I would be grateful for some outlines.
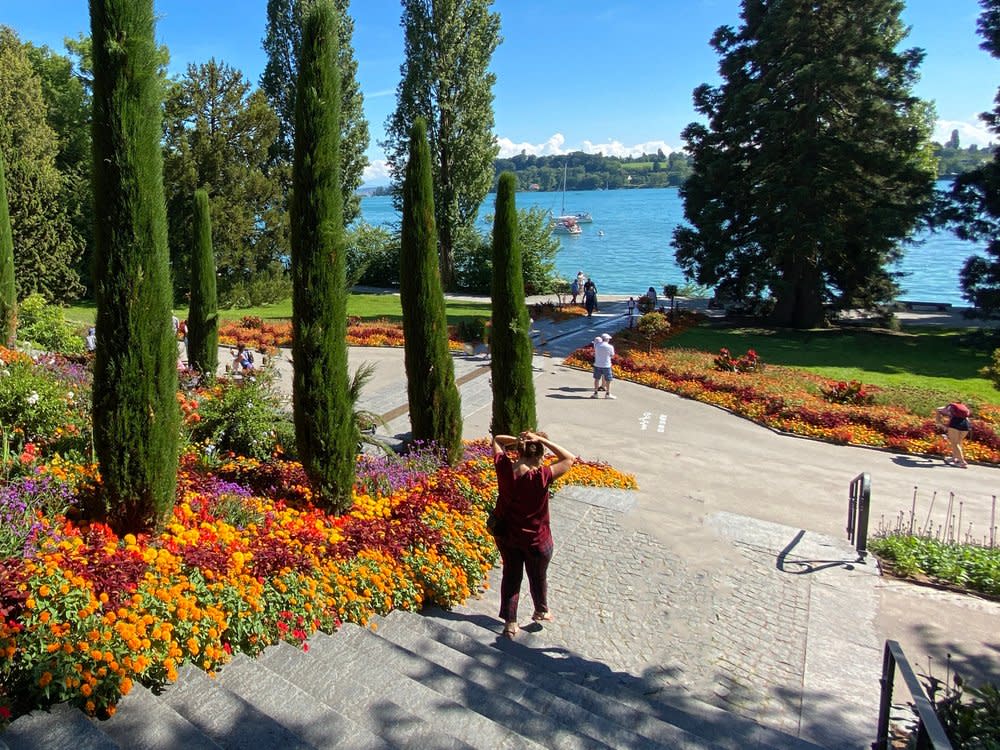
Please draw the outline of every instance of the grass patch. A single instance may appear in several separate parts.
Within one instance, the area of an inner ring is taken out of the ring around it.
[[[347,309],[348,315],[366,320],[376,320],[385,319],[399,322],[403,317],[398,293],[364,293],[349,295]],[[237,321],[246,316],[259,317],[265,321],[290,320],[292,313],[290,298],[274,305],[227,309],[220,310],[220,319]],[[457,325],[462,321],[477,318],[490,318],[492,306],[487,302],[475,302],[446,300],[446,313],[449,325]],[[96,314],[96,306],[91,302],[69,306],[64,313],[68,320],[84,324],[93,324]],[[179,318],[187,318],[187,308],[176,308],[173,313]]]
[[[669,340],[664,348],[688,348],[715,353],[725,346],[737,356],[753,348],[766,363],[794,367],[836,380],[858,380],[884,389],[878,400],[903,405],[918,415],[957,398],[975,404],[1000,404],[1000,395],[989,380],[980,376],[978,370],[989,363],[992,350],[1000,344],[990,333],[977,330],[912,327],[901,333],[837,329],[805,331],[757,328],[723,328],[701,326],[692,328]]]

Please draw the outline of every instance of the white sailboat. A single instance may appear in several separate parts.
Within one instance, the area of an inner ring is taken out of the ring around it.
[[[567,178],[568,162],[564,164],[561,214],[552,220],[552,228],[555,233],[566,234],[579,234],[583,231],[579,225],[583,223],[593,223],[592,215],[588,212],[567,213],[565,207],[566,183]]]

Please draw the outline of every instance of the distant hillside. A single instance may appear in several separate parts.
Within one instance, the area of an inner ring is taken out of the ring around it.
[[[684,153],[676,152],[666,155],[660,151],[654,154],[622,158],[575,152],[563,155],[536,156],[523,153],[512,158],[498,159],[495,163],[495,184],[500,172],[511,171],[517,176],[519,190],[557,191],[563,189],[563,176],[565,167],[567,190],[580,190],[667,187],[681,185],[690,173],[689,159]]]

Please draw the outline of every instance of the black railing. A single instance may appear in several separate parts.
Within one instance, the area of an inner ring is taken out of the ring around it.
[[[890,746],[890,716],[895,673],[898,669],[913,700],[912,705],[918,717],[915,750],[952,750],[952,745],[937,715],[933,704],[926,694],[918,678],[906,658],[899,643],[888,639],[885,644],[882,678],[880,680],[881,687],[880,706],[876,741],[872,745],[873,750],[888,750]]]
[[[869,473],[862,473],[852,480],[849,490],[849,508],[847,526],[848,541],[854,543],[858,554],[858,561],[863,562],[867,556],[867,543],[871,496],[871,479]]]

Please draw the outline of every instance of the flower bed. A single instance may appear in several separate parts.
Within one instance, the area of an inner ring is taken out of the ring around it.
[[[271,351],[278,347],[290,347],[292,343],[292,325],[290,321],[281,321],[272,323],[264,322],[261,318],[249,316],[242,318],[239,322],[227,321],[220,324],[219,331],[219,340],[222,345],[234,345],[241,343],[261,351]],[[387,320],[369,321],[352,318],[348,322],[346,342],[349,346],[400,347],[404,345],[402,324]],[[449,348],[454,351],[461,351],[463,347],[453,326],[449,330]]]
[[[624,330],[616,338],[616,354],[612,364],[615,376],[718,406],[758,423],[785,432],[836,443],[885,448],[904,453],[940,455],[951,454],[946,439],[938,433],[933,419],[913,414],[898,406],[859,403],[878,391],[876,387],[846,384],[793,368],[768,365],[762,369],[750,372],[722,371],[715,366],[719,355],[687,349],[663,349],[647,352]],[[976,415],[963,449],[968,460],[1000,464],[1000,409],[986,405]],[[573,366],[589,368],[593,361],[593,348],[589,346],[575,351],[564,361]],[[847,392],[854,394],[850,399],[842,396]],[[855,392],[863,393],[866,398],[860,399]]]
[[[94,470],[84,467],[44,473],[45,491],[55,499],[47,510],[35,501],[22,541],[24,554],[0,560],[0,726],[23,712],[67,701],[94,715],[108,715],[136,681],[155,689],[175,679],[179,667],[187,661],[211,673],[229,661],[234,650],[252,655],[281,639],[307,649],[306,639],[315,631],[333,632],[344,620],[360,624],[396,608],[415,610],[428,603],[450,608],[482,589],[498,554],[485,526],[485,511],[495,500],[496,482],[487,442],[469,443],[463,460],[455,467],[444,466],[427,449],[404,457],[359,457],[353,511],[337,518],[312,506],[307,478],[298,462],[232,457],[211,467],[192,450],[182,457],[174,514],[160,534],[118,537],[103,524],[78,522],[50,513],[52,504],[73,505],[76,491],[95,491]],[[603,464],[583,462],[560,482],[634,488],[634,479]],[[8,488],[10,508],[30,492]]]

